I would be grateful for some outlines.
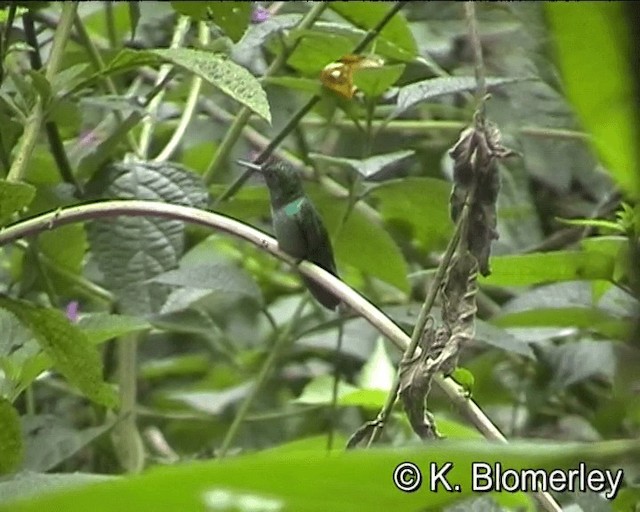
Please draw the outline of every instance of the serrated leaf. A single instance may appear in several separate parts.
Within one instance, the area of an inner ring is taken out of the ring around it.
[[[351,1],[347,2],[331,2],[329,5],[331,9],[335,11],[352,24],[357,27],[366,30],[373,29],[388,13],[393,6],[392,4],[380,2],[380,3]],[[396,13],[393,17],[383,28],[378,37],[389,42],[401,49],[412,57],[416,56],[418,52],[418,47],[406,19],[402,13]]]
[[[355,170],[366,179],[371,178],[383,171],[388,167],[414,155],[416,151],[410,150],[402,150],[396,152],[378,155],[373,156],[362,160],[348,158],[336,157],[321,154],[313,153],[309,155],[313,160],[324,162],[332,163],[348,167]]]
[[[151,325],[145,320],[137,317],[122,315],[102,313],[90,313],[82,316],[76,324],[78,328],[82,330],[91,344],[97,344],[132,333],[150,329]]]
[[[105,275],[106,285],[117,295],[123,314],[144,315],[159,311],[166,297],[165,287],[149,282],[153,277],[176,267],[183,249],[184,227],[182,222],[162,218],[121,217],[106,221],[95,221],[89,225],[88,232],[92,250],[100,268]],[[87,186],[87,191],[99,191],[102,197],[128,199],[155,200],[201,208],[206,205],[208,197],[200,176],[175,164],[147,162],[133,162],[110,165]]]
[[[9,311],[23,324],[29,328],[47,355],[53,360],[55,369],[65,376],[68,381],[74,385],[86,396],[97,403],[113,408],[117,403],[117,397],[115,391],[103,379],[102,362],[98,353],[81,330],[69,321],[63,313],[57,310],[41,308],[24,301],[12,299],[0,295],[0,307]]]
[[[34,198],[36,190],[33,186],[26,183],[13,182],[9,182],[5,180],[0,180],[0,226],[4,226],[13,214],[28,206]]]
[[[204,51],[184,48],[171,48],[167,49],[153,49],[148,51],[175,65],[193,73],[207,81],[229,96],[250,109],[271,124],[271,116],[269,104],[264,90],[255,77],[244,68],[223,56]]]
[[[376,347],[368,360],[362,368],[358,379],[358,383],[361,388],[368,389],[377,389],[387,391],[391,389],[395,380],[396,370],[389,357],[383,339],[377,338]]]
[[[0,476],[14,471],[18,467],[22,459],[24,450],[21,431],[19,414],[10,402],[0,396]]]
[[[391,65],[378,67],[365,67],[356,69],[353,75],[354,85],[367,96],[371,98],[376,98],[383,95],[392,85],[396,83],[403,73],[405,68],[404,64]]]
[[[71,457],[81,449],[109,429],[112,425],[106,425],[77,430],[65,425],[61,419],[52,415],[44,415],[40,416],[23,416],[23,429],[26,446],[23,469],[39,472],[45,472],[54,468],[64,461]]]
[[[410,108],[422,102],[434,99],[441,96],[474,90],[477,85],[475,78],[471,77],[451,76],[453,77],[445,77],[433,78],[414,83],[401,87],[399,90],[395,109],[389,117],[391,119],[401,114]],[[529,80],[529,78],[487,77],[486,84],[489,88],[497,86]]]
[[[447,181],[428,178],[412,178],[397,180],[391,180],[373,188],[368,192],[369,196],[379,201],[379,210],[384,220],[407,230],[428,250],[435,250],[443,248],[447,242],[453,229],[453,225],[449,216],[449,199],[451,186]]]

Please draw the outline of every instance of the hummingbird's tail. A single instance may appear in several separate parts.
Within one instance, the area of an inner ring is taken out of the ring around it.
[[[325,307],[335,312],[336,307],[340,304],[340,300],[327,290],[319,285],[309,278],[302,276],[303,281],[306,286],[317,301]]]

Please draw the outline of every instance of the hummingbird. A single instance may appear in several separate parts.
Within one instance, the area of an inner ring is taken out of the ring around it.
[[[297,259],[305,259],[314,263],[335,276],[338,276],[331,243],[327,230],[315,207],[304,191],[301,178],[294,168],[285,162],[271,160],[261,165],[239,160],[238,163],[252,170],[262,172],[269,190],[273,225],[278,245],[284,252]],[[330,310],[335,310],[340,301],[337,297],[305,276],[301,276],[306,286],[317,301]]]

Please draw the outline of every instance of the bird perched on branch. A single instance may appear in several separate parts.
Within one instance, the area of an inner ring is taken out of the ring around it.
[[[238,163],[263,175],[269,189],[273,224],[279,247],[292,257],[311,261],[332,274],[338,277],[330,238],[321,218],[312,202],[305,193],[300,176],[293,167],[286,163],[272,160],[262,165],[239,160]],[[302,276],[303,281],[311,293],[322,305],[331,310],[335,309],[341,301],[331,293],[307,277]]]

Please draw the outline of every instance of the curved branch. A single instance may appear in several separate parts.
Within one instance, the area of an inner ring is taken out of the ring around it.
[[[128,200],[114,200],[83,204],[61,209],[24,220],[0,230],[0,247],[16,240],[56,228],[70,223],[102,219],[120,216],[150,216],[174,219],[222,231],[249,242],[292,266],[298,266],[300,272],[336,295],[353,310],[359,314],[382,334],[389,338],[403,353],[409,345],[411,339],[397,324],[351,287],[323,269],[307,261],[297,264],[295,260],[278,249],[276,239],[246,224],[220,214],[188,207],[152,201]],[[438,376],[434,381],[450,399],[486,438],[503,442],[507,442],[505,438],[477,404],[462,391],[459,385],[449,378]]]

